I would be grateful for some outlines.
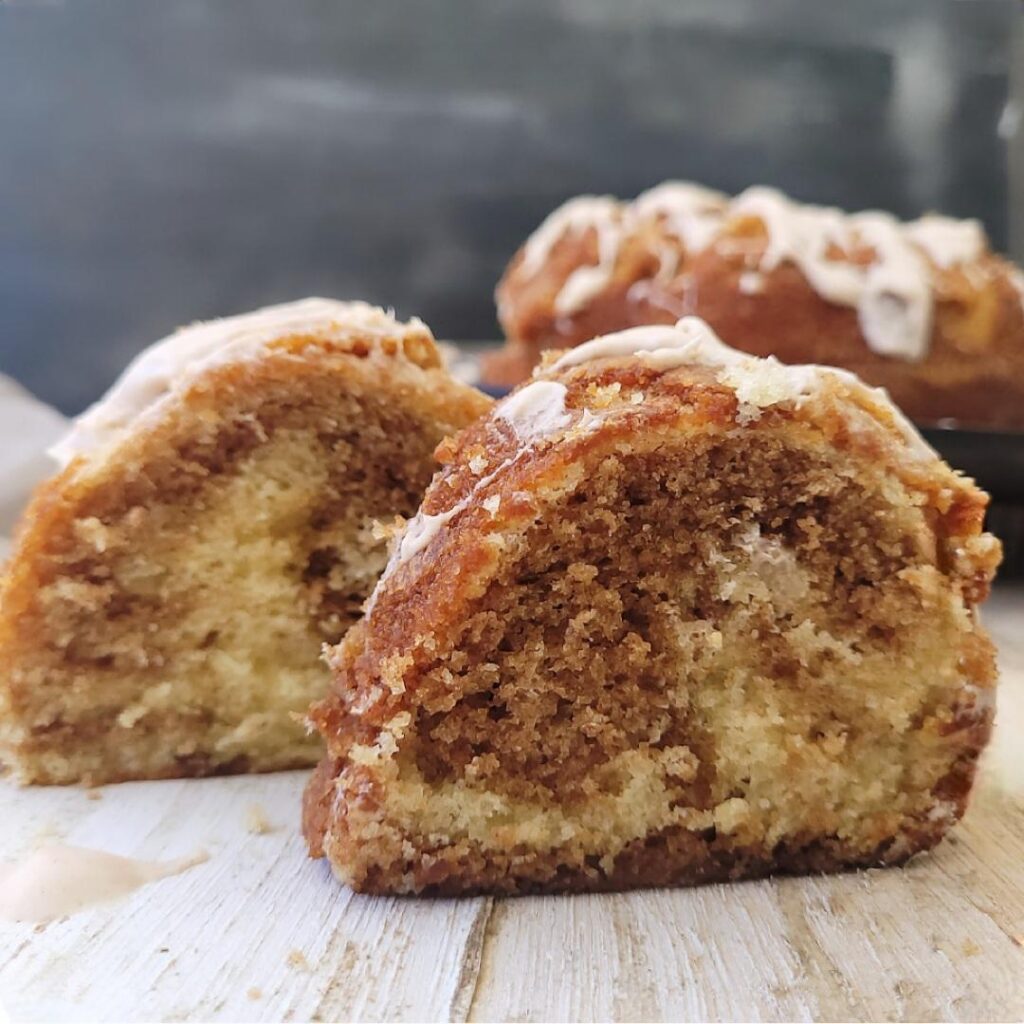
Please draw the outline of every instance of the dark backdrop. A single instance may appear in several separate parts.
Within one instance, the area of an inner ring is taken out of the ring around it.
[[[773,183],[806,200],[856,207],[881,206],[907,216],[932,208],[982,218],[998,247],[1008,247],[1010,194],[1006,142],[1017,120],[1006,104],[1019,4],[1014,0],[844,0],[647,0],[464,0],[194,0],[22,3],[0,5],[0,367],[70,413],[97,397],[133,353],[182,322],[314,293],[366,299],[423,316],[439,336],[482,339],[497,334],[490,291],[508,256],[548,210],[571,193],[594,191],[630,195],[667,177],[692,178],[733,192],[755,182]]]

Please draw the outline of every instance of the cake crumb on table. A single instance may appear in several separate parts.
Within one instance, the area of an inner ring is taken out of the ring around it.
[[[308,971],[312,969],[304,953],[298,949],[292,949],[289,953],[286,959],[288,966],[300,970]]]
[[[255,835],[264,835],[272,832],[276,829],[270,822],[262,805],[257,803],[253,803],[247,806],[245,821],[247,831]]]
[[[262,998],[263,994],[261,989],[255,986],[249,988],[247,992],[247,997],[251,1000],[258,1000]]]

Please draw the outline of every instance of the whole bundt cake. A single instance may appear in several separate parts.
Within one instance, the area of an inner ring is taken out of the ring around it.
[[[667,182],[626,203],[604,196],[578,196],[553,212],[515,255],[497,289],[498,313],[509,344],[485,362],[485,381],[492,385],[515,384],[527,377],[545,349],[574,346],[600,334],[646,324],[670,324],[683,315],[699,315],[733,348],[793,364],[822,363],[847,368],[871,385],[884,386],[904,412],[923,424],[952,419],[966,426],[1024,428],[1024,278],[1013,264],[992,252],[979,222],[932,215],[907,223],[879,210],[856,213],[798,203],[772,188],[753,187],[733,198],[687,182]]]
[[[987,496],[941,461],[886,398],[845,372],[746,356],[724,346],[700,320],[686,319],[673,326],[639,328],[597,339],[545,362],[534,378],[438,452],[446,465],[396,544],[364,618],[329,656],[335,677],[329,694],[309,712],[328,749],[305,794],[304,828],[312,856],[327,855],[338,878],[360,891],[456,893],[613,889],[897,863],[935,844],[963,812],[993,715],[994,649],[976,619],[999,558],[999,543],[981,530]]]
[[[403,324],[367,304],[309,300],[186,328],[142,353],[102,401],[82,416],[54,452],[66,465],[33,499],[0,586],[0,756],[24,782],[104,781],[281,768],[315,762],[320,744],[292,717],[325,691],[328,675],[319,657],[322,643],[336,642],[355,620],[387,558],[386,542],[374,522],[414,512],[435,468],[432,452],[438,442],[485,411],[490,400],[446,375],[429,331],[418,320]]]

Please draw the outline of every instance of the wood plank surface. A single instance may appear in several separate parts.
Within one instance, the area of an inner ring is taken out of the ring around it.
[[[7,1015],[17,1021],[531,1020],[1018,1020],[1024,1017],[1024,587],[1000,587],[984,616],[999,643],[1002,676],[996,737],[985,758],[981,783],[965,820],[939,848],[903,869],[614,895],[459,901],[373,898],[352,894],[333,880],[324,864],[307,861],[297,830],[298,802],[305,774],[121,785],[90,794],[78,789],[20,789],[0,779],[0,860],[14,859],[42,841],[55,839],[156,860],[208,850],[208,862],[141,889],[128,898],[40,927],[0,922],[0,1000]]]

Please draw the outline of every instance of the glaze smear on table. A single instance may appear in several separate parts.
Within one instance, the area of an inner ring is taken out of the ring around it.
[[[151,882],[180,873],[208,859],[208,854],[200,852],[190,857],[167,861],[146,861],[127,858],[99,850],[54,843],[39,847],[20,862],[0,866],[0,916],[12,921],[45,922],[68,916],[91,906],[120,898]]]

